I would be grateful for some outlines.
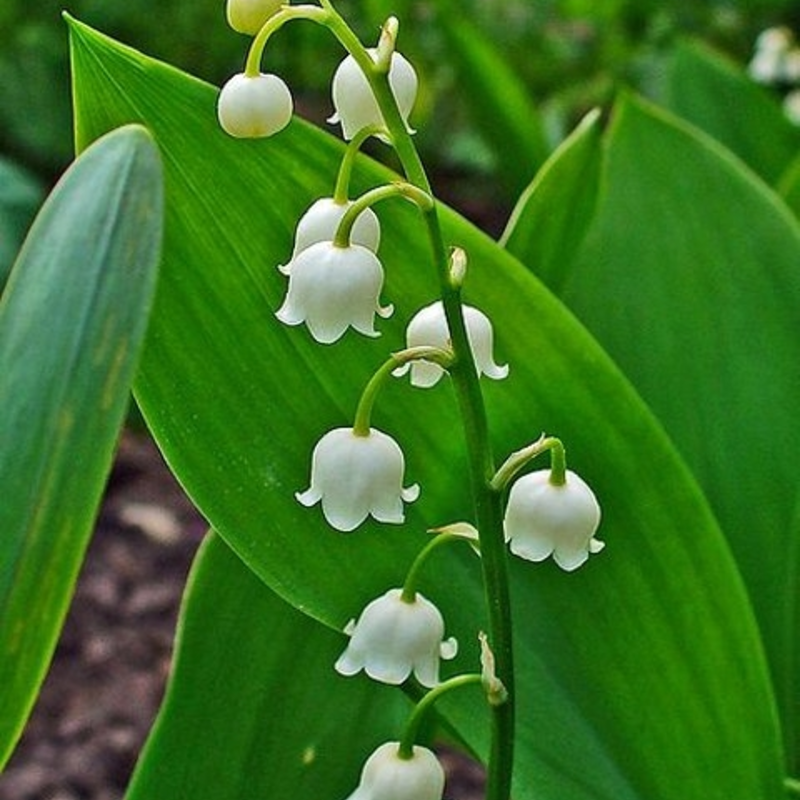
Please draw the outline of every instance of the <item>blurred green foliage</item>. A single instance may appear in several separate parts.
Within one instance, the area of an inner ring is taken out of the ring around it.
[[[418,65],[424,87],[416,113],[421,148],[441,175],[479,174],[497,178],[497,142],[492,140],[492,111],[475,98],[453,55],[452,21],[469,24],[505,60],[541,116],[544,139],[551,149],[590,107],[607,102],[620,83],[630,84],[652,97],[656,93],[672,43],[686,34],[696,35],[744,63],[750,56],[754,39],[763,28],[780,23],[800,29],[800,10],[793,0],[707,0],[691,3],[642,0],[369,0],[341,0],[339,7],[367,40],[377,35],[378,26],[391,13],[403,20],[401,47]],[[48,183],[64,169],[73,152],[65,28],[59,16],[64,4],[58,0],[2,0],[0,16],[0,153],[38,173]],[[86,22],[135,47],[217,84],[241,68],[249,40],[225,25],[223,0],[203,0],[193,3],[165,0],[156,6],[144,0],[73,0],[68,11]],[[284,74],[296,92],[299,113],[321,123],[331,111],[328,89],[331,72],[340,55],[337,43],[314,25],[290,25],[272,41],[265,62],[270,70]],[[506,206],[531,176],[529,164],[522,164],[517,175],[499,175],[500,185],[492,190]]]

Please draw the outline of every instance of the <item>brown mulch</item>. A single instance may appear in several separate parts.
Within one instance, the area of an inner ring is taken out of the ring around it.
[[[0,800],[120,800],[160,702],[169,669],[179,603],[191,559],[207,528],[163,463],[155,447],[144,435],[124,434],[93,537],[80,576],[70,611],[46,681],[24,734],[0,780]],[[452,753],[441,754],[449,776],[446,796],[452,800],[479,800],[482,796],[482,769]]]

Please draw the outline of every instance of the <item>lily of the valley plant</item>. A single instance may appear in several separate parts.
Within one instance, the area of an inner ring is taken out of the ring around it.
[[[364,672],[372,680],[399,686],[414,678],[424,693],[398,742],[378,743],[365,763],[360,784],[349,800],[441,800],[444,782],[442,769],[432,751],[416,741],[420,720],[441,694],[478,682],[484,686],[493,739],[488,770],[487,799],[509,800],[512,776],[516,695],[512,664],[511,613],[506,562],[511,554],[535,563],[551,556],[564,571],[574,571],[603,546],[594,536],[600,521],[600,508],[587,482],[565,467],[564,447],[556,437],[542,437],[513,455],[486,480],[491,451],[481,378],[505,379],[510,367],[496,362],[494,324],[483,311],[462,301],[469,256],[458,243],[443,240],[430,183],[416,149],[410,122],[417,90],[416,70],[397,50],[398,21],[388,18],[375,47],[364,46],[328,0],[316,5],[289,6],[230,0],[227,13],[231,24],[254,35],[244,72],[231,78],[219,94],[218,114],[221,127],[234,137],[267,137],[278,133],[289,121],[292,100],[282,78],[260,71],[267,40],[290,20],[306,19],[325,27],[342,43],[346,54],[332,76],[333,117],[349,144],[330,196],[308,198],[309,206],[297,224],[291,256],[279,269],[287,277],[286,296],[274,317],[324,346],[333,346],[344,337],[381,335],[376,317],[387,318],[394,309],[382,299],[385,277],[380,255],[380,227],[374,207],[378,202],[412,201],[418,209],[426,229],[440,292],[407,321],[406,349],[390,354],[364,389],[350,424],[330,430],[312,447],[309,487],[295,496],[305,507],[320,504],[325,521],[338,532],[353,532],[370,517],[382,524],[405,525],[405,504],[413,503],[421,492],[416,483],[406,486],[403,430],[381,432],[370,423],[373,409],[386,382],[410,372],[411,387],[431,389],[448,375],[458,397],[470,467],[471,506],[462,509],[465,522],[442,520],[435,536],[409,570],[402,588],[391,588],[365,606],[344,628],[350,642],[333,667],[344,677]],[[440,683],[440,662],[456,656],[456,641],[445,638],[446,622],[436,605],[417,590],[420,568],[438,546],[462,541],[476,530],[488,606],[489,629],[482,639],[483,673],[454,675]],[[374,187],[357,198],[350,197],[349,178],[356,152],[372,136],[393,148],[405,174],[402,182]],[[514,479],[529,461],[549,451],[552,467]],[[351,544],[356,559],[359,543],[354,535]],[[531,426],[546,425],[546,420],[531,420]]]

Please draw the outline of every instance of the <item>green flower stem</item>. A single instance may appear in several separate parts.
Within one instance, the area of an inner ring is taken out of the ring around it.
[[[300,5],[296,6],[285,6],[279,11],[268,19],[253,39],[247,56],[244,73],[248,77],[257,77],[260,73],[260,68],[263,51],[270,36],[278,30],[287,22],[297,19],[307,19],[323,25],[329,24],[331,11],[319,7],[315,5]]]
[[[379,125],[370,125],[359,131],[348,144],[339,169],[333,195],[334,202],[341,205],[345,204],[349,199],[349,187],[351,175],[356,158],[365,141],[372,136],[381,133],[386,133],[385,128]]]
[[[464,537],[458,534],[444,533],[436,535],[425,546],[418,554],[408,571],[402,588],[401,599],[405,602],[414,602],[416,595],[416,589],[421,571],[425,563],[433,552],[441,546],[449,544],[458,541],[462,542],[467,541]]]
[[[393,353],[373,375],[363,391],[356,410],[353,428],[354,436],[368,436],[371,428],[371,412],[380,389],[395,369],[413,360],[426,360],[434,362],[444,369],[449,369],[452,359],[452,353],[439,348],[426,346],[418,346]]]
[[[399,757],[405,759],[411,759],[413,755],[413,748],[418,736],[419,729],[425,715],[439,698],[444,694],[455,689],[483,682],[483,676],[479,674],[468,673],[451,678],[441,683],[425,694],[415,707],[410,716],[402,735],[398,750]]]
[[[566,468],[565,449],[561,440],[556,437],[542,435],[537,441],[526,447],[512,453],[500,467],[492,478],[490,484],[492,489],[497,492],[502,492],[517,473],[532,460],[547,451],[551,451],[551,470],[550,483],[557,486],[564,485]]]
[[[424,213],[433,206],[433,201],[430,195],[409,183],[398,182],[377,187],[368,191],[355,200],[342,216],[336,231],[333,242],[336,247],[349,247],[352,228],[360,214],[366,209],[382,200],[393,197],[404,197],[415,203]]]
[[[488,609],[490,639],[496,662],[498,676],[508,691],[508,702],[492,707],[492,739],[487,772],[486,800],[509,800],[514,756],[515,706],[512,630],[507,558],[502,527],[501,495],[490,487],[490,482],[495,472],[484,403],[468,340],[461,306],[460,287],[451,279],[449,259],[435,205],[423,214],[440,283],[442,301],[451,337],[454,360],[449,370],[454,384],[464,425],[476,525],[479,530],[485,591]],[[424,167],[392,93],[387,72],[379,70],[368,52],[327,0],[320,1],[331,14],[329,27],[362,69],[373,91],[394,147],[408,181],[432,196],[431,186]]]

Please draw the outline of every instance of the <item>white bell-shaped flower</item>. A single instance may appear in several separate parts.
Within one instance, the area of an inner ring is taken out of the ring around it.
[[[409,503],[415,501],[419,494],[419,486],[415,484],[407,488],[402,487],[405,465],[404,456],[398,444],[389,436],[372,427],[367,436],[358,435],[350,428],[339,428],[326,433],[317,444],[312,454],[311,484],[308,490],[295,494],[298,501],[309,508],[321,500],[322,511],[329,524],[339,531],[348,532],[354,530],[370,515],[379,522],[398,524],[404,522],[403,502]]]
[[[230,135],[237,138],[255,138],[271,136],[284,128],[291,120],[293,109],[293,101],[290,91],[282,79],[272,74],[261,74],[251,77],[242,73],[235,75],[227,81],[221,90],[217,105],[218,117],[221,127]]]
[[[452,659],[457,654],[457,643],[454,638],[444,639],[445,625],[441,614],[435,605],[417,592],[412,603],[404,600],[400,589],[393,589],[366,605],[357,622],[351,619],[344,631],[351,637],[346,649],[335,664],[335,668],[341,675],[355,675],[363,669],[370,678],[391,685],[400,685],[413,673],[421,685],[431,688],[439,683],[439,659]]]
[[[284,3],[284,0],[227,0],[226,7],[226,15],[228,23],[235,31],[252,36],[256,35],[265,22],[277,12]]]
[[[546,469],[524,475],[512,485],[507,504],[504,523],[506,540],[510,542],[511,552],[524,559],[539,562],[552,555],[558,566],[567,571],[573,571],[585,563],[589,555],[601,551],[605,544],[593,538],[601,518],[600,508],[592,489],[576,474],[566,469],[564,485],[554,485],[550,480],[551,471]]]
[[[294,247],[291,259],[288,264],[279,266],[280,271],[287,275],[291,272],[292,263],[299,253],[314,244],[333,240],[339,225],[344,214],[354,201],[339,203],[332,198],[327,197],[316,200],[300,219],[296,228]],[[359,214],[351,230],[350,239],[351,243],[363,246],[374,253],[378,250],[380,239],[380,224],[377,216],[372,209],[368,208]]]
[[[493,360],[493,332],[491,323],[486,315],[477,309],[470,306],[463,306],[463,313],[469,342],[478,372],[496,380],[507,377],[509,370],[508,365],[499,366]],[[451,348],[451,340],[442,302],[438,301],[418,311],[408,324],[406,335],[407,347],[429,346],[444,349]],[[407,363],[393,371],[393,375],[402,376],[410,370],[410,380],[412,385],[424,388],[430,387],[436,384],[444,372],[443,368],[435,363],[422,360]]]
[[[433,752],[422,746],[414,745],[411,758],[402,758],[399,753],[399,742],[387,742],[377,748],[366,761],[362,771],[358,788],[346,800],[442,800],[445,782],[445,775],[442,767]]]
[[[344,138],[350,140],[363,128],[373,125],[384,126],[384,120],[370,86],[363,72],[353,57],[349,54],[340,64],[334,75],[332,86],[332,96],[335,113],[328,121],[333,124],[341,123]],[[394,51],[391,58],[389,73],[389,83],[402,117],[406,125],[416,98],[418,82],[413,66],[400,54]],[[373,60],[377,60],[377,48],[372,48],[367,51]]]
[[[350,326],[361,333],[371,337],[380,335],[374,328],[375,313],[385,318],[392,314],[393,306],[381,307],[379,302],[384,280],[383,267],[375,254],[365,247],[355,244],[340,248],[330,241],[315,243],[299,253],[292,262],[289,272],[289,288],[284,302],[276,314],[278,319],[288,325],[298,325],[305,322],[313,338],[320,343],[329,344],[338,340]]]

